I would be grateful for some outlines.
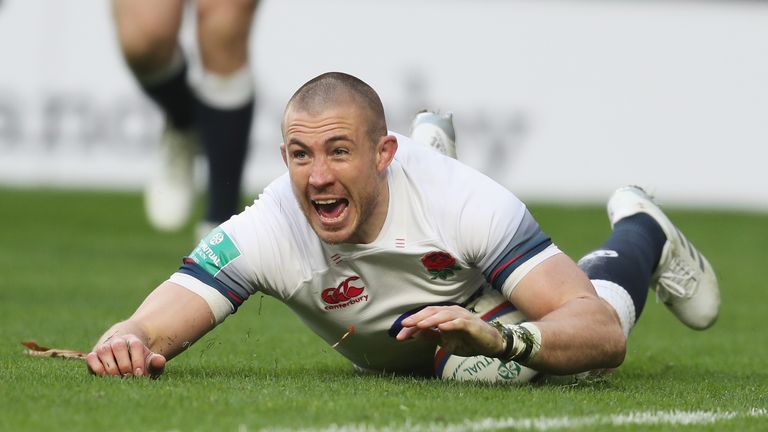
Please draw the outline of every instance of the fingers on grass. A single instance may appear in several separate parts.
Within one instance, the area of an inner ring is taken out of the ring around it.
[[[95,352],[91,352],[86,355],[86,362],[89,372],[94,375],[103,376],[107,373],[97,353]]]
[[[122,376],[132,376],[133,372],[132,363],[130,355],[128,342],[122,338],[117,338],[112,340],[109,344],[116,363],[118,374]]]
[[[127,338],[130,360],[130,373],[135,376],[142,376],[145,369],[145,351],[149,351],[137,337]]]
[[[110,344],[105,343],[98,346],[96,350],[96,353],[101,364],[105,372],[105,375],[109,375],[114,376],[120,375],[120,372],[113,354]]]
[[[166,362],[166,358],[162,355],[150,352],[146,358],[147,370],[151,378],[156,379],[163,373]]]

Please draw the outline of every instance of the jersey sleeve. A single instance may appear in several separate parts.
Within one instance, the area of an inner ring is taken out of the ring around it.
[[[497,182],[474,169],[448,157],[432,154],[413,148],[408,162],[414,169],[416,181],[420,186],[420,192],[428,209],[428,217],[434,221],[440,236],[450,249],[457,251],[465,262],[481,270],[487,281],[498,291],[509,291],[534,267],[545,259],[560,252],[549,237],[541,228],[524,203],[511,192]]]
[[[487,256],[492,259],[483,269],[483,273],[487,280],[496,290],[503,291],[502,287],[507,288],[506,296],[530,270],[545,259],[561,251],[554,245],[550,237],[544,233],[529,211],[525,208],[521,221],[514,230],[508,227],[507,231],[494,246],[495,250]],[[505,284],[509,279],[512,284]]]
[[[487,281],[492,287],[508,296],[520,280],[532,269],[547,258],[560,252],[551,239],[541,228],[526,206],[510,192],[499,186],[494,186],[494,195],[487,195],[483,198],[484,206],[475,201],[470,203],[471,208],[479,210],[471,211],[464,211],[460,214],[458,223],[460,227],[459,246],[470,260],[481,270]]]
[[[295,231],[286,221],[290,219],[283,211],[285,207],[275,189],[284,191],[284,185],[271,185],[251,206],[214,229],[199,242],[189,255],[184,258],[181,266],[169,280],[195,292],[208,302],[218,324],[234,312],[254,293],[259,292],[279,297],[285,294],[285,287],[294,285],[300,271],[292,268],[292,263],[301,262],[295,258],[291,232]]]
[[[242,269],[238,269],[238,265],[243,261],[241,248],[236,244],[231,233],[226,230],[228,224],[224,224],[213,230],[201,240],[189,255],[184,258],[177,274],[187,276],[184,278],[172,277],[172,281],[178,283],[186,279],[190,278],[196,281],[190,288],[194,291],[202,291],[201,284],[213,289],[230,304],[229,312],[234,313],[237,309],[255,290],[252,284],[244,276]],[[207,300],[210,295],[204,295]]]
[[[253,272],[249,268],[243,249],[238,243],[242,241],[235,236],[237,220],[231,219],[213,230],[202,239],[198,243],[189,255],[183,258],[181,267],[170,277],[169,281],[180,285],[200,295],[209,305],[216,319],[217,324],[221,322],[229,315],[236,312],[239,307],[247,298],[258,290],[258,286],[253,279],[248,276]]]

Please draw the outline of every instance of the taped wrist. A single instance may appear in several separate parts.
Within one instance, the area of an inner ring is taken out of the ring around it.
[[[531,323],[513,324],[504,324],[498,321],[492,321],[490,324],[499,332],[503,340],[503,351],[498,357],[504,362],[514,361],[518,363],[526,364],[534,359],[541,347],[541,334],[537,326]]]

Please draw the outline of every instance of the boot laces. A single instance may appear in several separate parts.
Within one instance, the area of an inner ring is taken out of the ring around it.
[[[682,260],[677,257],[673,257],[665,270],[660,275],[657,284],[656,296],[657,300],[666,303],[674,302],[678,300],[690,298],[694,295],[699,282],[698,277],[698,272],[690,267]]]

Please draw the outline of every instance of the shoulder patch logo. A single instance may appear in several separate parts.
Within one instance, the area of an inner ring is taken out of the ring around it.
[[[224,240],[224,235],[222,232],[218,232],[211,236],[209,243],[212,246],[218,245],[220,243]]]
[[[438,279],[445,280],[454,276],[456,271],[460,271],[461,267],[457,265],[455,258],[447,252],[439,251],[434,251],[426,254],[421,257],[421,261],[424,266],[431,276],[431,279]]]
[[[198,243],[197,247],[190,253],[190,258],[203,268],[207,272],[214,277],[232,261],[241,255],[241,253],[229,236],[219,227],[217,227]]]
[[[360,302],[367,302],[369,296],[363,292],[365,291],[365,285],[358,286],[352,285],[352,282],[360,280],[360,276],[351,276],[342,281],[338,286],[325,289],[321,292],[321,298],[326,305],[323,309],[330,310],[341,309]]]

